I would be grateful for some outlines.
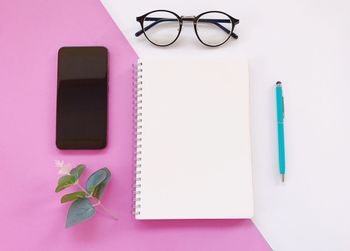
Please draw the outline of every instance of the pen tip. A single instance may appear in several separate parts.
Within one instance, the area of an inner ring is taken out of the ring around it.
[[[282,174],[282,182],[286,181],[285,180],[285,176],[286,175]]]

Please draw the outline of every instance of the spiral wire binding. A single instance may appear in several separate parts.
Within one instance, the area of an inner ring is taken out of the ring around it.
[[[135,216],[140,215],[141,211],[141,165],[142,143],[141,145],[142,137],[142,84],[143,86],[142,79],[142,62],[139,62],[135,65],[133,65],[133,72],[134,94],[134,123],[135,129],[134,127],[135,137],[135,177],[133,191],[133,213]]]

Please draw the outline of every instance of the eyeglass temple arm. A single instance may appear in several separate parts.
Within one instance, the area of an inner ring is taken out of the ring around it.
[[[178,20],[174,18],[175,19],[167,18],[158,18],[152,17],[154,18],[148,17],[143,20],[148,21],[154,21],[154,22],[150,24],[143,28],[143,31],[142,29],[135,33],[136,38],[137,37],[141,35],[142,35],[144,29],[145,32],[146,31],[150,29],[159,23],[163,22],[172,21],[178,21]]]
[[[227,29],[227,28],[220,24],[220,22],[223,23],[228,23],[232,21],[225,19],[200,19],[199,22],[202,22],[211,23],[217,26],[227,33],[228,34],[230,34],[230,30]],[[158,24],[158,23],[170,21],[178,21],[178,19],[167,18],[163,18],[149,17],[144,19],[147,21],[155,21],[143,28],[144,30],[145,31],[146,31]],[[136,38],[137,37],[141,35],[142,35],[143,31],[142,29],[135,33]],[[238,35],[236,35],[233,31],[231,35],[231,36],[236,39],[238,39]],[[238,19],[236,23],[233,23],[233,25],[238,24]]]
[[[228,35],[229,33],[230,35],[231,31],[227,29],[227,28],[220,24],[221,23],[230,23],[231,21],[227,19],[199,19],[198,22],[209,23],[211,23],[217,26],[227,33]],[[238,35],[233,32],[232,33],[231,36],[236,39],[238,39]],[[238,21],[234,23],[233,24],[233,28],[236,27],[234,26],[240,22]]]

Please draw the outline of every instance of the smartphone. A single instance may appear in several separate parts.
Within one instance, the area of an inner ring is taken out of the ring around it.
[[[105,147],[107,143],[107,124],[108,92],[108,50],[104,47],[63,47],[59,49],[58,56],[57,98],[56,123],[56,146],[60,149],[101,149]]]

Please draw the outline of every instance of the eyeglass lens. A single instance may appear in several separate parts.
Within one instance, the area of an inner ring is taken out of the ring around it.
[[[228,40],[231,34],[233,25],[230,18],[226,15],[222,13],[216,12],[210,12],[212,13],[207,13],[200,16],[197,21],[197,34],[200,40],[204,43],[211,46],[217,46],[223,43]]]
[[[144,18],[143,26],[144,32],[148,39],[154,43],[158,45],[162,45],[163,46],[171,44],[177,37],[179,33],[180,29],[180,22],[177,17],[173,14],[169,12],[161,11],[157,11],[151,13]]]

